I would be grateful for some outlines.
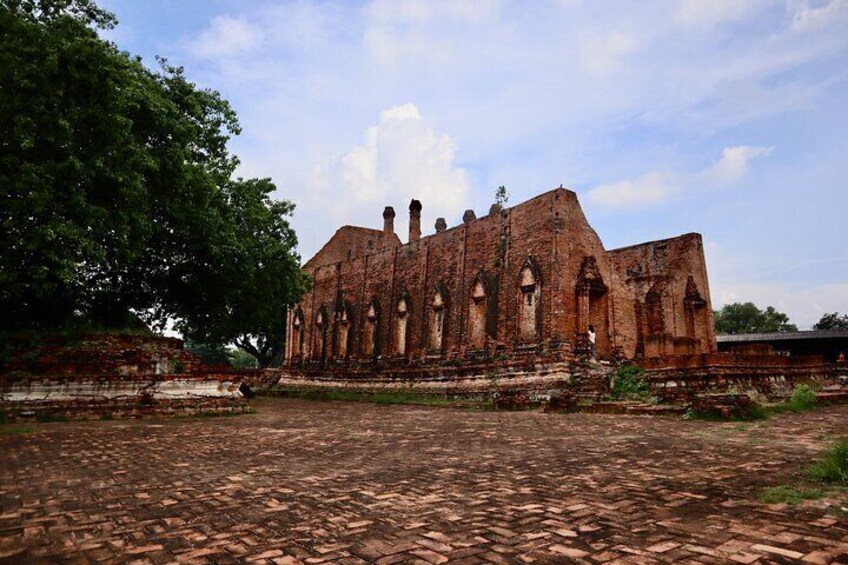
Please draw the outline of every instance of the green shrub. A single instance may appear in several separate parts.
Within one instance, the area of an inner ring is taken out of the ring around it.
[[[800,412],[808,410],[814,407],[816,403],[816,396],[812,389],[807,385],[800,385],[796,386],[790,399],[787,404],[790,410],[794,412]]]
[[[767,419],[769,415],[769,411],[758,403],[752,403],[745,407],[739,407],[733,410],[726,416],[716,411],[700,411],[689,408],[682,418],[689,420],[714,421],[754,421]]]
[[[642,368],[632,365],[624,365],[619,368],[610,393],[610,398],[614,400],[645,400],[649,398],[651,394],[650,386],[645,377],[645,372]]]
[[[825,482],[834,483],[841,485],[848,485],[848,437],[839,441],[829,449],[825,453],[819,461],[811,467],[809,473],[812,478]]]

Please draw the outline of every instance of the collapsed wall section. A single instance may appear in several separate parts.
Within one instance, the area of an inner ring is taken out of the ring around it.
[[[693,233],[673,238],[608,251],[613,268],[613,290],[616,304],[615,319],[615,338],[626,357],[648,358],[675,355],[687,355],[712,352],[716,350],[713,315],[701,235]]]

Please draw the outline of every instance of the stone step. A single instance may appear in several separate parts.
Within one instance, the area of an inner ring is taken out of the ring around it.
[[[848,389],[844,390],[832,391],[822,391],[815,394],[818,403],[827,404],[835,404],[848,402]]]

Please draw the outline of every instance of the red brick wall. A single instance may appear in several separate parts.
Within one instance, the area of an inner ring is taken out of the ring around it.
[[[321,306],[327,310],[325,362],[337,362],[340,308],[347,308],[348,358],[363,360],[365,316],[372,298],[377,302],[379,315],[378,350],[383,359],[397,357],[398,304],[402,296],[407,302],[405,359],[452,359],[470,355],[469,324],[472,287],[481,276],[489,293],[485,301],[487,345],[488,354],[531,354],[558,349],[562,343],[577,344],[591,322],[596,328],[598,353],[611,358],[619,347],[631,358],[636,352],[636,301],[643,301],[649,288],[659,288],[668,314],[662,334],[672,345],[686,337],[683,306],[687,280],[691,276],[705,300],[703,320],[699,318],[694,339],[685,342],[687,354],[714,350],[709,294],[700,237],[694,234],[607,253],[594,230],[589,226],[574,192],[558,188],[516,206],[404,245],[394,245],[347,260],[332,262],[351,244],[346,238],[335,237],[308,265],[314,288],[300,303],[304,316],[304,360],[321,363],[320,334],[316,321]],[[434,318],[433,301],[437,286],[446,296],[441,354],[429,349],[430,325]],[[579,318],[580,277],[589,256],[600,278],[588,301],[584,320]],[[530,266],[538,286],[537,305],[526,309],[530,317],[519,315],[524,296],[520,276],[524,266]],[[536,339],[522,340],[521,323],[532,324],[534,316]]]
[[[613,269],[613,288],[615,303],[616,341],[623,349],[625,356],[631,358],[641,353],[646,357],[682,354],[706,353],[716,350],[712,310],[701,235],[692,233],[675,238],[652,242],[610,251],[609,255]],[[703,302],[692,309],[692,314],[688,314],[685,299],[690,276]],[[658,300],[652,308],[649,292]],[[690,316],[694,316],[694,329],[691,325]],[[638,319],[640,309],[642,318]]]

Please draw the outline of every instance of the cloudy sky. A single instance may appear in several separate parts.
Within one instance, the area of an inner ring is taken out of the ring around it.
[[[116,13],[121,23],[107,37],[153,66],[156,53],[185,68],[190,79],[221,92],[238,111],[244,132],[230,146],[242,159],[241,175],[273,178],[280,196],[298,204],[294,219],[304,259],[310,257],[342,223],[380,227],[382,207],[392,204],[398,212],[397,232],[406,234],[406,210],[411,197],[422,200],[425,235],[439,215],[455,226],[467,207],[485,213],[498,185],[507,185],[512,205],[561,184],[576,191],[591,222],[608,249],[697,230],[704,235],[714,305],[745,300],[782,309],[802,328],[811,326],[826,311],[848,309],[848,0],[648,0],[621,2],[588,0],[307,2],[224,0],[110,0],[100,3]]]

